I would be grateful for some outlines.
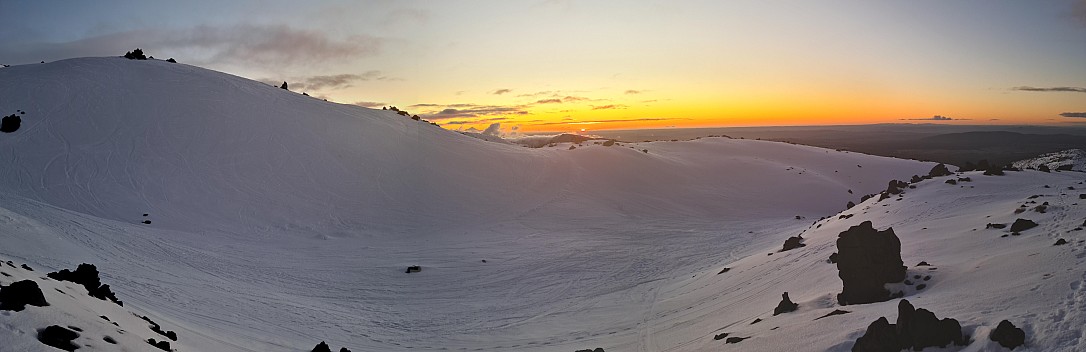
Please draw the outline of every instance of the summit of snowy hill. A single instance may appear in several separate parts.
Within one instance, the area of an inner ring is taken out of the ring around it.
[[[385,111],[327,102],[255,81],[183,64],[115,58],[83,58],[0,69],[0,115],[19,114],[20,128],[0,138],[0,255],[50,272],[92,262],[126,305],[174,328],[185,351],[309,350],[319,341],[356,350],[572,350],[601,347],[610,350],[696,350],[717,348],[709,333],[741,319],[754,318],[787,289],[802,313],[829,304],[832,281],[821,264],[831,230],[868,217],[880,228],[943,214],[956,214],[962,221],[947,221],[947,234],[978,214],[949,201],[939,180],[924,181],[902,201],[869,199],[852,220],[815,221],[836,214],[865,195],[887,190],[889,180],[927,174],[934,164],[774,142],[724,138],[642,143],[563,143],[539,149],[485,141]],[[846,315],[851,323],[817,341],[819,347],[847,342],[878,307],[867,313]],[[752,336],[741,348],[777,349],[768,323],[740,330]],[[807,247],[769,256],[763,252],[803,232]],[[970,204],[984,209],[1019,200],[1019,193],[978,201],[965,195]],[[773,325],[805,336],[824,327],[795,321]],[[1031,188],[1036,179],[1014,175],[985,182],[1003,182],[1013,189]],[[33,336],[2,328],[0,339],[28,347]],[[1072,173],[1046,176],[1054,186],[1071,182]],[[939,271],[968,270],[947,259]],[[734,271],[717,277],[722,264],[734,262]],[[9,315],[4,324],[17,324],[19,315]],[[904,248],[915,242],[902,235]]]

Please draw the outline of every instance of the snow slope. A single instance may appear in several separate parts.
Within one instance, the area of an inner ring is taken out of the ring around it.
[[[737,312],[726,308],[744,300],[723,300],[705,288],[730,282],[709,273],[747,254],[777,245],[865,194],[882,190],[889,179],[926,173],[932,164],[771,142],[719,138],[606,147],[592,144],[535,149],[483,141],[381,111],[323,101],[253,81],[182,64],[114,58],[85,58],[0,69],[0,112],[24,110],[22,129],[0,137],[0,255],[50,271],[94,262],[126,305],[176,329],[185,351],[226,351],[307,350],[320,340],[358,350],[570,350],[593,346],[617,350],[695,350],[705,348],[702,336],[760,306],[746,303]],[[791,270],[765,277],[774,282],[805,274]],[[26,335],[0,335],[0,341],[24,341]],[[422,265],[422,273],[404,274],[407,265]],[[779,293],[768,291],[767,308]]]
[[[1086,171],[1086,151],[1079,149],[1071,149],[1062,151],[1044,154],[1034,158],[1018,161],[1011,164],[1019,168],[1036,168],[1042,165],[1048,166],[1052,170],[1056,170],[1059,166],[1071,165],[1072,170],[1077,171]]]

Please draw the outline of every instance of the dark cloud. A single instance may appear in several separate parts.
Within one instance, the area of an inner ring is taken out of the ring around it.
[[[552,91],[540,91],[540,92],[521,94],[517,95],[517,97],[536,97],[540,96],[551,95],[555,93]]]
[[[591,99],[583,97],[575,96],[566,96],[561,100],[564,102],[569,102],[582,101],[591,100]]]
[[[355,102],[353,105],[370,108],[386,106],[386,103],[378,102],[359,101],[361,102]]]
[[[900,120],[919,121],[941,121],[964,120],[969,120],[967,119],[957,119],[949,117],[939,115],[935,115],[935,116],[928,118],[918,118],[906,119],[902,119]]]
[[[625,94],[639,94],[643,92],[639,90],[638,90],[627,90],[626,89]]]
[[[90,56],[118,56],[135,47],[143,48],[148,55],[157,55],[161,57],[176,57],[180,61],[199,65],[214,64],[260,65],[268,68],[285,65],[320,63],[348,58],[376,55],[382,44],[382,40],[372,36],[358,35],[340,39],[333,38],[322,32],[294,28],[287,25],[260,25],[242,24],[230,26],[200,26],[184,29],[142,29],[96,36],[61,43],[39,42],[24,42],[0,47],[0,58],[13,62],[32,62]]]
[[[612,105],[594,106],[593,105],[592,110],[596,110],[615,109],[625,109],[628,107],[625,105],[618,105],[610,104]]]
[[[1040,87],[1022,86],[1011,88],[1014,90],[1022,91],[1039,92],[1069,92],[1086,93],[1086,88],[1078,87]]]
[[[1086,112],[1065,112],[1060,114],[1060,116],[1068,118],[1086,118]]]
[[[420,104],[416,104],[408,106],[411,107],[432,107],[443,106],[439,104],[426,103],[422,103]]]
[[[485,116],[508,115],[525,115],[529,113],[518,106],[483,106],[471,104],[455,104],[451,105],[443,105],[444,109],[421,114],[429,119],[435,120],[472,117]]]
[[[511,92],[511,89],[507,89],[503,88],[504,89],[498,89],[492,92],[492,94],[496,95],[500,95]]]
[[[300,83],[296,83],[298,89],[303,89],[318,90],[327,88],[334,89],[351,87],[353,82],[376,80],[389,80],[390,78],[386,76],[379,71],[372,70],[361,74],[347,74],[329,75],[315,76],[302,79]]]
[[[545,99],[536,101],[536,104],[547,104],[558,103],[562,103],[562,100],[560,99],[555,98],[553,99]]]

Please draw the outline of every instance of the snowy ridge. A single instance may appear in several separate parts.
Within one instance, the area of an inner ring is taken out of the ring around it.
[[[20,130],[0,137],[0,255],[48,271],[93,262],[130,310],[142,312],[178,332],[178,351],[305,351],[321,340],[358,351],[453,350],[562,351],[601,347],[609,351],[794,350],[846,350],[877,316],[892,316],[897,302],[838,307],[832,298],[841,289],[834,265],[826,263],[838,233],[865,220],[897,230],[907,266],[926,260],[936,267],[926,288],[907,296],[917,306],[960,320],[975,340],[965,350],[991,349],[983,337],[1002,318],[1027,329],[1028,350],[1073,350],[1086,347],[1071,327],[1083,324],[1081,232],[1073,231],[1086,217],[1077,205],[1080,173],[1009,172],[1002,177],[965,173],[974,181],[948,185],[944,178],[922,181],[900,199],[871,199],[843,213],[854,217],[813,220],[840,212],[847,202],[886,188],[887,181],[927,173],[933,164],[764,141],[709,138],[691,141],[568,146],[537,149],[484,141],[382,111],[325,102],[257,82],[181,64],[113,58],[86,58],[0,69],[0,114],[26,110]],[[1027,216],[1043,226],[1006,239],[984,224],[1010,222]],[[1013,214],[1034,193],[1050,203],[1048,212]],[[782,291],[800,304],[798,312],[771,316]],[[786,238],[802,233],[808,246],[770,256]],[[0,329],[0,340],[34,346],[33,337]],[[712,339],[722,331],[749,338],[735,345]],[[838,308],[852,313],[811,321]],[[15,314],[1,317],[5,324],[22,324]],[[1051,246],[1057,236],[1072,241],[1067,246]],[[408,265],[421,265],[421,273],[403,273]]]
[[[1071,149],[1062,151],[1044,154],[1034,158],[1018,161],[1011,164],[1015,167],[1024,169],[1031,168],[1035,169],[1043,165],[1047,166],[1051,170],[1056,170],[1061,166],[1065,167],[1070,166],[1073,171],[1086,171],[1086,151],[1079,149]]]

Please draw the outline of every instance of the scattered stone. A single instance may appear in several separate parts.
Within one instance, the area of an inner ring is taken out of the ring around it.
[[[50,306],[36,282],[31,280],[24,280],[12,283],[8,286],[0,286],[0,310],[17,311],[22,311],[28,305],[40,307]]]
[[[931,278],[931,276],[929,275],[926,276],[922,279],[925,281],[929,281]]]
[[[926,288],[926,284],[920,284],[916,286],[916,290],[922,290]]]
[[[150,224],[153,223],[149,220],[144,220],[140,223],[146,224]]]
[[[1007,225],[1003,224],[993,223],[989,223],[986,225],[986,229],[993,229],[991,228],[997,229],[1001,229],[1006,228]]]
[[[930,266],[930,264],[929,263],[925,261],[921,261],[915,266]]]
[[[850,201],[846,203],[846,210],[849,209],[850,209],[856,205],[854,202]],[[1086,196],[1085,194],[1084,196]]]
[[[123,306],[123,302],[119,300],[111,290],[108,284],[104,284],[100,283],[99,272],[93,264],[81,263],[74,272],[64,269],[57,272],[53,272],[46,274],[49,278],[60,281],[69,281],[84,286],[90,296],[103,300],[109,300],[119,305]]]
[[[345,347],[340,347],[342,348],[338,351],[341,352],[353,352]],[[601,351],[602,352],[602,349],[598,349]]]
[[[105,336],[104,338],[103,336],[103,341],[104,341],[111,344],[117,344],[116,340],[109,336]]]
[[[1056,246],[1063,245],[1069,243],[1064,239],[1060,238],[1053,244]]]
[[[957,184],[957,181],[953,179],[949,179],[945,181],[946,184],[955,185]]]
[[[23,269],[29,271],[33,271],[33,269],[26,264],[22,264],[21,267]]]
[[[596,348],[594,349],[588,349],[578,350],[574,352],[605,352],[603,348]]]
[[[820,319],[826,318],[832,316],[846,314],[850,313],[850,311],[846,311],[837,309],[825,315],[819,317],[815,319],[816,321]]]
[[[724,341],[728,344],[733,344],[738,343],[744,340],[750,338],[748,337],[729,337]]]
[[[725,338],[730,334],[726,332],[724,333],[714,335],[714,340],[720,340]]]
[[[725,273],[731,270],[731,268],[726,267],[721,270],[721,271],[717,273],[717,275]]]
[[[828,259],[827,262],[832,263],[837,263],[838,255],[839,254],[835,252],[831,254]]]
[[[1048,206],[1046,201],[1046,204],[1039,205],[1032,209],[1036,212],[1041,213],[1045,213]]]
[[[840,233],[837,241],[838,251],[837,265],[843,284],[843,292],[836,297],[841,305],[870,303],[886,301],[892,298],[890,292],[884,288],[885,283],[902,282],[906,277],[906,269],[900,257],[900,241],[891,227],[881,231],[875,230],[869,220]]]
[[[1038,226],[1038,224],[1032,220],[1017,218],[1010,228],[1010,232],[1019,232],[1031,229]]]
[[[782,293],[782,300],[774,310],[774,316],[784,313],[795,311],[799,305],[791,301],[789,297],[787,292]]]
[[[910,286],[914,284],[911,280],[905,280],[903,283]]]
[[[413,266],[409,266],[406,271],[406,273],[410,273],[419,272],[421,271],[421,267],[417,265]]]
[[[760,322],[763,320],[760,318],[756,318],[755,320],[750,323],[750,325],[752,325]]]
[[[945,164],[939,163],[930,170],[928,174],[929,177],[935,177],[948,176],[952,174],[946,166]]]
[[[853,352],[873,352],[900,351],[902,344],[900,341],[894,324],[890,324],[885,317],[880,317],[869,325],[864,335],[858,338],[851,350]]]
[[[1025,341],[1025,332],[1007,320],[1002,320],[989,336],[990,340],[997,342],[1001,346],[1013,350],[1018,347],[1024,345]]]
[[[924,309],[916,309],[906,300],[900,300],[898,308],[898,318],[896,324],[890,324],[886,318],[882,317],[870,324],[864,335],[859,338],[851,351],[899,351],[903,349],[909,349],[918,351],[928,347],[945,347],[951,344],[965,346],[969,339],[961,331],[961,324],[954,319],[946,318],[940,320],[931,312]]]
[[[38,331],[37,338],[39,341],[46,345],[67,351],[74,351],[80,347],[70,342],[79,337],[79,334],[66,328],[55,325],[52,325]]]

